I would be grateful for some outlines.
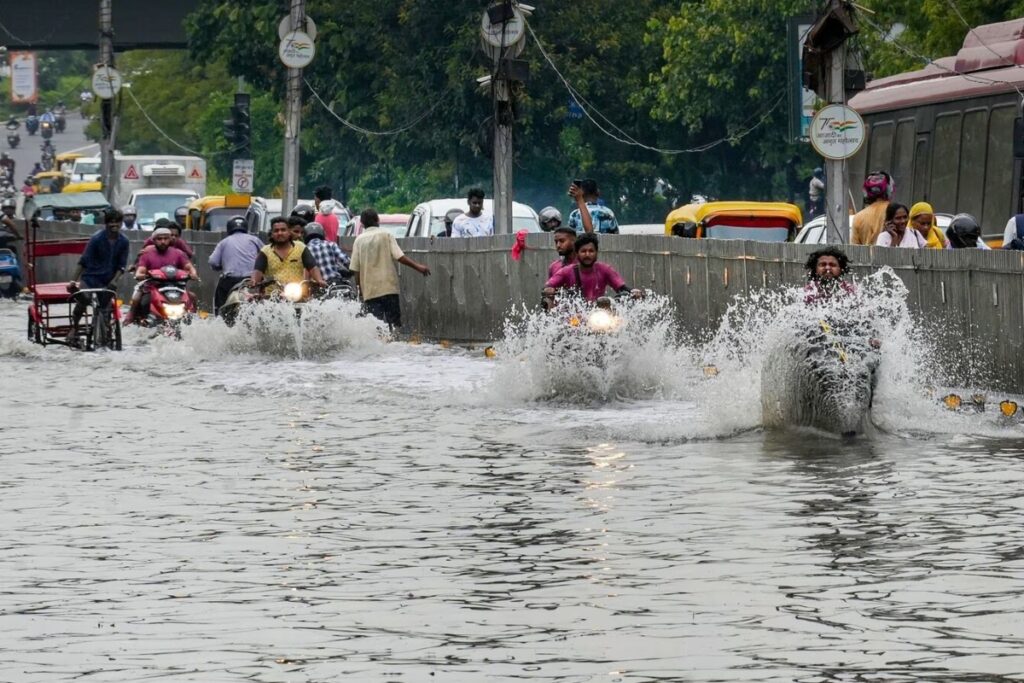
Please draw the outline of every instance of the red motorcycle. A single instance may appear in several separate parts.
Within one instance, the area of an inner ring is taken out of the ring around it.
[[[146,312],[145,316],[133,317],[132,322],[141,326],[156,328],[162,327],[165,333],[180,339],[181,334],[180,329],[181,324],[190,324],[192,317],[196,312],[196,299],[187,289],[187,284],[191,278],[188,272],[169,265],[157,270],[149,270],[147,281],[143,281],[144,293],[139,307]]]

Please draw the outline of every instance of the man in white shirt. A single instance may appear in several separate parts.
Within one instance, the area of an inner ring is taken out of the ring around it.
[[[1024,250],[1024,235],[1021,235],[1021,239],[1017,239],[1020,233],[1024,233],[1024,214],[1019,214],[1010,218],[1005,227],[1002,248],[1007,249]],[[1018,230],[1018,224],[1021,224],[1021,230]],[[1016,238],[1017,242],[1011,246]]]
[[[469,191],[467,196],[469,211],[455,218],[452,224],[451,237],[469,237],[490,236],[494,234],[494,219],[493,214],[483,212],[484,198],[484,191],[478,188],[474,188]]]

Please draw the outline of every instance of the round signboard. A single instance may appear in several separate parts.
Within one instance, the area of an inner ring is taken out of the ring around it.
[[[314,42],[304,31],[291,31],[281,41],[279,47],[279,56],[282,62],[289,68],[303,68],[310,64],[315,54],[315,47]]]
[[[526,30],[524,17],[519,7],[513,7],[513,17],[505,23],[491,23],[488,12],[484,12],[481,27],[482,39],[488,44],[496,48],[507,48],[519,42],[525,37]]]
[[[286,16],[279,22],[278,31],[279,39],[284,39],[291,30],[291,16]],[[304,31],[309,37],[315,41],[317,34],[317,28],[313,19],[307,16],[305,20],[305,26]]]
[[[118,93],[122,86],[122,80],[121,76],[117,70],[111,67],[104,65],[99,65],[94,71],[92,79],[92,90],[100,99],[111,99]]]
[[[815,150],[826,159],[835,160],[847,159],[858,152],[865,140],[865,124],[860,115],[848,106],[837,104],[831,104],[818,111],[812,121],[810,129],[810,140]]]

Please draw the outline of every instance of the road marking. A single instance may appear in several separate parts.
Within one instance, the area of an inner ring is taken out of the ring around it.
[[[94,148],[99,149],[99,143],[94,143],[85,146],[70,150],[64,153],[73,153],[80,152],[85,150]]]

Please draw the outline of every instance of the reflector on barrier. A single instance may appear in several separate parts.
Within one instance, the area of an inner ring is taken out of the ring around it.
[[[962,403],[962,398],[958,395],[954,394],[950,394],[944,397],[943,397],[942,401],[948,410],[957,410],[961,407]]]
[[[1005,417],[1012,417],[1018,412],[1019,406],[1015,401],[1005,400],[1000,403],[1000,410]]]

